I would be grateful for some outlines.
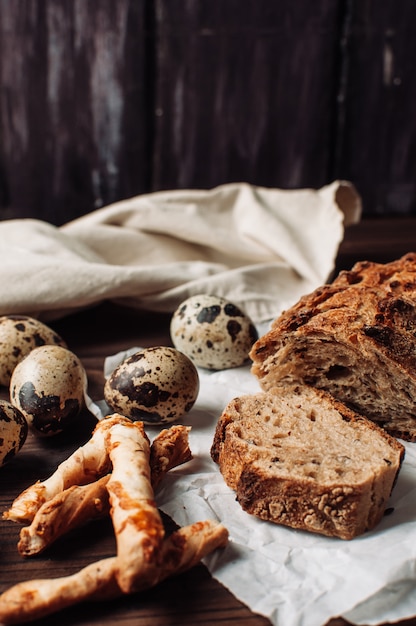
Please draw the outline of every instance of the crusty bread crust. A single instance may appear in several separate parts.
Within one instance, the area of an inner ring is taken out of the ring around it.
[[[291,527],[349,540],[375,527],[382,517],[404,457],[404,446],[372,422],[356,414],[325,392],[302,385],[276,387],[269,391],[237,398],[228,404],[218,422],[211,450],[211,456],[218,465],[226,483],[236,492],[237,500],[245,511],[266,520]]]
[[[396,261],[386,264],[359,262],[349,271],[341,272],[332,284],[322,286],[304,297],[275,321],[269,331],[254,344],[250,356],[253,362],[252,371],[258,378],[263,388],[268,389],[277,384],[301,382],[325,390],[354,410],[373,420],[391,434],[409,441],[416,441],[416,253],[409,253]]]

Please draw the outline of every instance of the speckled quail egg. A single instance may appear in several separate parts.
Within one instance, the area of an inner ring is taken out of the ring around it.
[[[83,407],[87,383],[86,371],[77,356],[71,351],[61,346],[46,345],[34,349],[16,366],[12,374],[10,384],[10,402],[21,411],[27,420],[30,427],[35,434],[46,436],[54,435],[62,431],[69,426],[78,415]]]
[[[201,294],[193,296],[184,301],[176,310],[171,318],[170,332],[173,345],[189,357],[197,366],[211,370],[220,370],[240,366],[249,360],[248,355],[251,347],[258,338],[258,334],[253,322],[240,308],[222,297]]]
[[[22,447],[27,438],[28,430],[28,425],[26,420],[22,413],[8,401],[4,400],[0,400],[0,465],[3,465],[10,461]]]
[[[160,424],[172,422],[180,419],[191,409],[197,398],[199,390],[199,378],[197,370],[189,358],[174,348],[161,346],[140,350],[123,361],[113,372],[105,383],[104,394],[105,399],[110,408],[133,420],[140,420],[147,424]]]
[[[54,331],[46,325],[39,321],[31,317],[23,315],[5,315],[0,317],[0,385],[9,386],[11,375],[15,367],[32,349],[46,344],[57,345],[67,347],[65,341]]]

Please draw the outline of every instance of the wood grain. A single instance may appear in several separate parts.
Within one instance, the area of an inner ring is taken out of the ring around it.
[[[0,156],[0,183],[3,218],[31,216],[60,224],[125,195],[133,195],[145,187],[148,176],[146,156],[147,152],[145,67],[144,2],[101,0],[94,2],[50,0],[44,1],[19,0],[15,1],[1,0],[0,5],[0,70],[2,94],[0,112],[1,151]]]
[[[156,20],[158,36],[157,61],[155,142],[153,183],[156,188],[185,187],[196,184],[204,188],[227,182],[243,180],[261,185],[289,187],[322,185],[326,182],[331,152],[331,134],[335,112],[333,104],[337,67],[337,42],[340,7],[338,2],[296,3],[285,1],[272,4],[266,0],[242,3],[237,0],[191,3],[185,12],[181,0],[170,2],[158,0],[156,4]]]
[[[195,2],[175,0],[0,0],[0,218],[33,217],[59,225],[104,205],[136,194],[171,188],[206,188],[235,180],[273,187],[318,187],[340,177],[354,182],[362,196],[365,215],[411,216],[416,214],[415,150],[416,128],[413,103],[415,99],[415,4],[410,0],[378,2],[374,0],[271,1],[267,0],[202,0]]]
[[[344,22],[343,58],[344,70],[344,84],[340,84],[340,125],[337,135],[337,156],[334,160],[334,176],[341,176],[355,181],[358,189],[363,196],[366,215],[414,215],[416,210],[416,187],[413,180],[416,165],[414,143],[416,131],[416,121],[413,104],[416,93],[415,70],[416,41],[412,26],[416,19],[416,5],[412,3],[398,3],[393,0],[381,3],[371,0],[365,0],[358,2],[349,2],[348,13]]]

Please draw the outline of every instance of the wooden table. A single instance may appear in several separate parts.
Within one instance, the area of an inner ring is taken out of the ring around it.
[[[165,581],[156,588],[146,592],[103,603],[79,605],[66,610],[61,614],[42,619],[43,626],[51,626],[58,623],[62,626],[87,625],[159,626],[192,625],[206,626],[215,623],[243,626],[266,626],[271,623],[266,619],[254,614],[211,577],[202,564],[191,571]],[[169,330],[169,315],[143,313],[105,303],[95,308],[69,316],[51,325],[66,339],[70,348],[81,358],[89,376],[89,394],[96,400],[103,398],[103,361],[106,356],[135,345],[147,346],[170,343]],[[115,554],[115,544],[110,521],[105,519],[71,533],[42,555],[31,559],[24,559],[18,555],[16,547],[20,525],[0,520],[1,553],[0,591],[21,580],[37,577],[56,577],[73,573],[88,563]],[[16,495],[29,484],[52,473],[58,464],[89,437],[94,424],[94,418],[88,413],[83,413],[76,428],[64,435],[42,440],[30,435],[22,450],[9,465],[0,470],[0,509],[6,510]],[[388,261],[416,248],[416,219],[403,219],[367,221],[348,229],[337,259],[337,269],[349,268],[357,260]],[[327,626],[345,626],[348,622],[334,617]],[[415,618],[402,622],[401,626],[416,626]],[[172,528],[172,522],[166,519],[167,527]]]

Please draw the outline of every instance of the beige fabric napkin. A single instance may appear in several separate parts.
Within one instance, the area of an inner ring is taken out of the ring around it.
[[[272,318],[302,295],[326,281],[332,270],[345,225],[358,221],[361,214],[360,198],[352,185],[344,181],[337,181],[320,189],[284,190],[258,187],[243,183],[226,184],[210,190],[177,190],[145,194],[112,204],[59,227],[34,219],[0,221],[0,246],[2,261],[0,268],[0,314],[24,313],[46,319],[52,319],[105,300],[113,300],[135,307],[157,311],[171,312],[186,298],[199,292],[221,295],[238,304],[257,322]]]

